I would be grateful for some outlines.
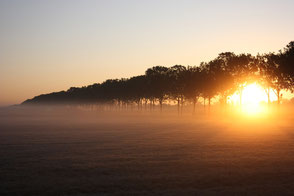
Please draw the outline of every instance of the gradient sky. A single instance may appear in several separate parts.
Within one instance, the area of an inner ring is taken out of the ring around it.
[[[246,52],[254,54],[272,51],[277,51],[294,39],[294,11],[294,0],[249,0],[245,1],[231,0],[207,0],[203,1],[191,0],[87,0],[0,0],[0,105],[16,104],[40,94],[55,91],[66,90],[72,86],[82,86],[103,81],[109,78],[115,78],[128,77],[141,74],[148,68],[155,65],[171,66],[176,64],[189,65],[198,65],[202,61],[207,61],[217,56],[219,52],[232,51],[236,53]]]

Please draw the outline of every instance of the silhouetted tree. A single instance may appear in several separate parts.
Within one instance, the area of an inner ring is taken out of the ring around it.
[[[273,53],[262,55],[253,56],[249,54],[243,54],[237,55],[231,52],[220,53],[216,58],[208,62],[204,62],[196,67],[187,67],[180,65],[176,65],[171,67],[157,66],[147,69],[144,75],[120,79],[110,79],[103,82],[79,88],[73,87],[65,91],[58,92],[37,96],[32,99],[27,100],[22,104],[67,104],[100,105],[118,106],[119,109],[125,106],[137,104],[138,108],[142,108],[143,100],[146,107],[148,100],[151,107],[154,108],[155,103],[159,103],[161,111],[164,101],[168,98],[173,101],[177,102],[178,109],[178,113],[183,110],[184,102],[191,101],[193,105],[193,112],[195,112],[195,107],[198,100],[202,95],[205,104],[206,98],[210,107],[211,100],[217,96],[222,104],[227,104],[227,97],[238,91],[240,95],[240,105],[242,102],[242,93],[245,86],[251,82],[258,82],[263,86],[268,96],[268,101],[270,104],[270,91],[271,89],[276,93],[279,104],[283,90],[289,90],[293,93],[294,85],[294,42],[290,42],[286,47],[277,54]]]
[[[178,110],[178,115],[180,112],[180,106],[182,112],[182,109],[184,101],[184,92],[186,85],[185,76],[186,78],[186,67],[185,67],[181,65],[176,65],[169,68],[167,74],[168,78],[168,82],[169,86],[166,88],[168,88],[169,96],[170,97],[173,99],[177,100]]]
[[[193,106],[193,113],[195,113],[196,104],[203,90],[204,81],[203,79],[203,75],[200,68],[198,67],[188,67],[185,73],[186,73],[184,77],[185,81],[184,94],[184,96],[188,99],[192,100]]]
[[[145,71],[147,82],[148,88],[150,92],[150,96],[153,103],[154,103],[154,99],[158,100],[158,101],[160,105],[160,110],[162,110],[162,106],[163,102],[166,97],[168,91],[167,90],[169,85],[168,82],[168,74],[167,76],[168,68],[166,67],[160,66],[156,66],[146,70],[146,73]]]

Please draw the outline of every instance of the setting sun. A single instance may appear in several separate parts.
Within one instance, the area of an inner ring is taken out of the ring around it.
[[[230,103],[236,105],[240,104],[241,101],[242,112],[252,115],[263,113],[266,111],[265,105],[268,101],[267,95],[265,91],[259,84],[255,83],[252,83],[247,85],[243,88],[241,99],[240,98],[240,93],[236,93],[231,96],[230,99]],[[276,101],[276,96],[272,90],[270,92],[271,101]]]
[[[242,95],[242,105],[257,105],[262,102],[267,102],[267,97],[265,92],[262,87],[255,83],[248,85],[244,88]]]
[[[246,112],[248,114],[256,114],[263,113],[264,111],[264,106],[261,104],[267,102],[267,97],[265,92],[262,87],[255,83],[248,85],[244,88],[242,95],[242,111]]]

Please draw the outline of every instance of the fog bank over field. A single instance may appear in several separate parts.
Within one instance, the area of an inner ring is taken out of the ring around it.
[[[188,111],[179,116],[176,111],[172,112],[162,111],[147,112],[137,111],[101,111],[82,108],[54,107],[12,107],[0,110],[0,157],[0,195],[142,195],[238,195],[242,194],[259,195],[292,195],[294,191],[294,138],[293,115],[285,112],[253,117],[229,112],[218,112],[212,107],[210,112],[206,109],[193,115]]]

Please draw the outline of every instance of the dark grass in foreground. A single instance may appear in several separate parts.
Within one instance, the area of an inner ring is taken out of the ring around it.
[[[292,117],[267,117],[255,119],[236,117],[228,115],[190,115],[186,114],[181,117],[176,115],[141,113],[104,113],[73,110],[6,109],[0,112],[0,195],[148,195],[294,195],[294,126]]]

